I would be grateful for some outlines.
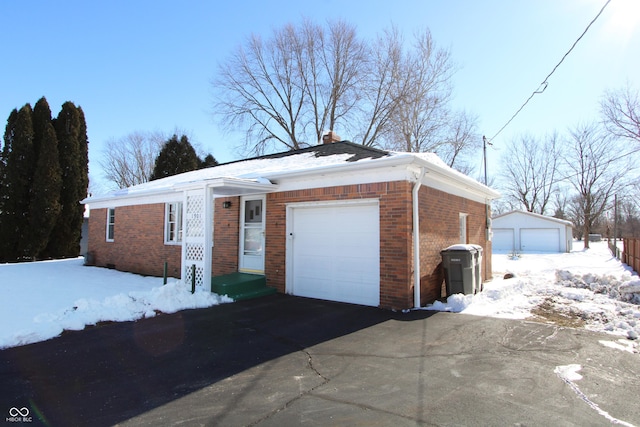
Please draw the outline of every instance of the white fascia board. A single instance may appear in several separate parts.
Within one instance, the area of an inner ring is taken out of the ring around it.
[[[278,191],[291,191],[318,188],[375,183],[383,182],[404,181],[408,181],[415,179],[406,167],[399,167],[391,166],[383,167],[378,164],[378,167],[366,169],[362,168],[356,170],[352,169],[334,170],[329,173],[310,174],[291,176],[281,179],[277,181],[279,186]]]
[[[471,199],[478,202],[483,203],[501,197],[500,193],[459,172],[438,165],[420,158],[416,158],[416,163],[426,169],[426,173],[422,184],[451,194]],[[420,169],[416,169],[416,176]]]
[[[111,208],[115,207],[181,201],[183,192],[191,189],[212,188],[214,197],[237,196],[251,194],[262,194],[275,191],[279,188],[267,180],[256,179],[223,178],[215,178],[215,179],[196,181],[178,184],[173,186],[139,192],[127,193],[126,190],[122,190],[121,194],[111,194],[106,196],[85,198],[81,203],[86,204],[90,204],[92,208]]]
[[[266,179],[246,179],[230,177],[221,177],[205,180],[178,184],[171,187],[176,191],[184,191],[192,189],[207,188],[213,189],[214,197],[235,196],[250,194],[262,194],[276,191],[279,187]]]
[[[168,190],[164,188],[152,191],[148,191],[142,194],[138,193],[121,194],[117,195],[112,194],[105,196],[89,197],[81,201],[82,204],[88,204],[92,209],[105,208],[112,208],[124,206],[173,202],[182,201],[182,193],[174,190]]]
[[[465,175],[420,158],[410,153],[399,153],[390,157],[324,166],[298,171],[269,173],[264,176],[279,183],[279,191],[285,191],[312,188],[406,180],[415,182],[421,167],[425,168],[427,172],[423,181],[423,185],[482,203],[500,197],[499,193]]]

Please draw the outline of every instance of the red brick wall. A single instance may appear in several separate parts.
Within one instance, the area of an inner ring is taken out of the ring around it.
[[[286,203],[373,198],[379,199],[380,215],[380,306],[384,308],[401,309],[413,307],[412,183],[404,181],[309,189],[267,194],[265,270],[268,284],[285,293],[286,287]],[[169,261],[169,275],[180,277],[181,245],[164,245],[164,204],[116,207],[114,242],[105,242],[106,209],[92,209],[89,224],[89,250],[95,258],[96,265],[103,266],[113,264],[119,270],[158,276],[162,275],[164,262]],[[468,242],[483,246],[483,276],[488,279],[491,265],[491,243],[485,241],[485,205],[422,186],[420,191],[421,279],[421,305],[441,298],[443,286],[440,251],[448,246],[459,242],[459,213],[468,213]],[[226,274],[238,271],[240,197],[216,198],[212,271],[214,275]],[[232,202],[229,208],[222,208],[223,202]]]
[[[281,292],[285,292],[286,240],[286,203],[340,200],[366,199],[375,198],[379,199],[380,213],[380,306],[384,308],[406,308],[412,306],[411,267],[411,183],[402,181],[321,188],[267,194],[266,254],[265,271],[269,286],[275,287]]]
[[[181,277],[181,245],[165,245],[164,240],[164,226],[165,204],[149,204],[121,207],[116,208],[116,214],[113,242],[106,242],[106,225],[107,209],[92,209],[89,224],[89,250],[94,257],[95,264],[99,266],[115,265],[115,269],[149,275],[162,276],[164,261],[168,262],[168,274],[173,277]],[[216,199],[215,214],[216,224],[214,228],[215,241],[212,253],[212,275],[220,275],[235,272],[238,268],[239,197]],[[222,204],[226,201],[232,202],[230,208],[223,208]]]
[[[485,205],[424,186],[419,190],[421,282],[421,306],[431,302],[444,296],[444,277],[441,265],[441,258],[440,251],[451,245],[460,243],[459,232],[460,219],[459,213],[467,213],[467,243],[483,246],[483,258],[482,273],[485,278],[489,277],[487,272],[491,270],[491,249],[485,237]]]
[[[165,204],[149,204],[147,205],[126,206],[115,208],[114,242],[106,242],[106,231],[107,209],[92,209],[90,214],[88,251],[93,255],[95,265],[100,266],[115,265],[116,269],[145,275],[162,276],[164,263],[168,261],[168,275],[174,277],[180,277],[181,245],[164,245],[164,228]]]
[[[214,225],[214,244],[212,256],[212,273],[214,276],[228,274],[238,271],[239,237],[239,227],[240,201],[239,197],[215,198]],[[230,208],[223,208],[223,202],[231,202]]]

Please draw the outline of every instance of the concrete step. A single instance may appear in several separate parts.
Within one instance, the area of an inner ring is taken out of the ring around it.
[[[225,295],[235,300],[241,300],[255,298],[276,293],[275,289],[266,286],[266,279],[264,275],[242,273],[238,272],[225,275],[212,277],[211,282],[211,291],[220,295]]]

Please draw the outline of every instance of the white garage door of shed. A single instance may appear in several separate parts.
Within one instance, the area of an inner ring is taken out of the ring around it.
[[[378,306],[380,301],[379,246],[379,208],[377,203],[305,205],[290,207],[288,218],[289,223],[287,292],[299,296],[374,306]]]
[[[520,229],[521,249],[522,251],[533,252],[560,252],[560,234],[558,229],[554,228],[536,228],[534,229]]]
[[[505,228],[501,229],[495,228],[493,230],[492,246],[492,250],[498,252],[509,252],[514,250],[514,228]]]

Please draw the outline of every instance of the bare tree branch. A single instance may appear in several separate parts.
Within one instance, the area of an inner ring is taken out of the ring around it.
[[[140,184],[148,181],[153,170],[155,159],[165,139],[164,135],[159,132],[134,132],[120,138],[113,138],[108,141],[100,163],[101,167],[105,172],[105,178],[112,183],[118,188],[125,188],[134,185]]]
[[[511,142],[501,160],[504,168],[502,175],[506,195],[514,205],[523,207],[529,212],[544,214],[553,196],[557,191],[557,175],[559,170],[560,148],[557,133],[545,137],[544,142],[540,142],[530,135],[523,135]]]
[[[569,177],[569,181],[577,193],[577,207],[573,209],[579,211],[582,220],[585,248],[589,247],[589,234],[595,222],[602,216],[615,192],[626,186],[625,178],[633,167],[628,163],[629,158],[620,157],[614,147],[612,138],[595,125],[580,125],[569,131],[568,154],[565,160],[567,169],[573,173]]]
[[[617,137],[630,139],[640,143],[640,95],[638,91],[631,88],[628,84],[624,89],[615,90],[606,92],[600,104],[601,112],[605,119],[604,122],[607,130],[613,135]]]

